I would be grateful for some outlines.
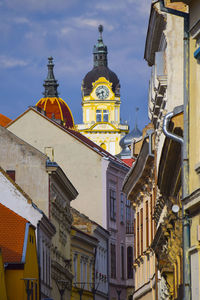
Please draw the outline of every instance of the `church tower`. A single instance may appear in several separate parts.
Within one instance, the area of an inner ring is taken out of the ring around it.
[[[114,155],[118,154],[121,150],[119,142],[122,137],[128,133],[129,129],[128,124],[120,124],[120,106],[121,102],[120,97],[120,83],[116,74],[108,68],[107,53],[107,47],[104,43],[102,38],[103,26],[99,24],[99,37],[97,43],[94,47],[93,52],[93,59],[94,65],[92,70],[86,74],[83,80],[81,89],[82,93],[83,124],[78,124],[76,129],[100,146],[109,152]]]

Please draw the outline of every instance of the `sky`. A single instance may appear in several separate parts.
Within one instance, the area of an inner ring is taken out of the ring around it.
[[[140,130],[149,122],[147,112],[150,69],[143,57],[150,9],[151,0],[56,0],[0,0],[0,88],[1,92],[0,113],[14,119],[26,110],[28,106],[35,105],[42,96],[44,90],[43,83],[47,75],[47,61],[49,56],[53,56],[55,65],[54,70],[55,77],[59,84],[59,96],[66,101],[70,108],[74,117],[75,123],[82,123],[81,90],[81,84],[84,77],[93,67],[93,47],[99,37],[98,28],[99,23],[104,26],[103,39],[108,48],[108,67],[117,74],[121,85],[121,121],[127,120],[132,130],[136,119]],[[136,116],[136,108],[140,109]]]

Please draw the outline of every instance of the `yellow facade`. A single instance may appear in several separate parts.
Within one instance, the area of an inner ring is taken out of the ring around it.
[[[113,155],[117,154],[121,151],[121,147],[119,146],[119,142],[122,137],[128,133],[128,124],[120,124],[120,103],[121,105],[120,97],[115,95],[112,89],[112,83],[108,81],[105,77],[99,77],[96,81],[92,83],[93,88],[90,94],[91,95],[83,96],[82,100],[83,118],[83,124],[77,125],[78,130],[83,134]],[[103,93],[101,97],[101,92]]]
[[[92,290],[94,286],[94,278],[95,248],[98,242],[95,238],[85,233],[73,226],[71,232],[71,252],[72,270],[74,278],[73,279],[72,291],[71,296],[71,300],[80,300],[80,293],[82,296],[82,300],[93,300],[93,295]]]
[[[32,278],[33,286],[33,299],[36,299],[36,292],[37,294],[37,299],[39,299],[39,270],[37,256],[35,229],[31,226],[30,225],[27,243],[27,247],[25,260],[24,267],[22,263],[21,269],[20,266],[16,269],[12,269],[8,267],[5,272],[5,276],[7,295],[8,299],[22,300],[26,300],[27,299],[27,295],[26,291],[25,282],[23,279],[28,278]],[[31,282],[29,286],[31,289]],[[2,300],[5,298],[1,298]]]

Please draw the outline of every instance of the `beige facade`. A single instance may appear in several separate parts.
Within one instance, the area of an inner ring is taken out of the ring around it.
[[[93,151],[88,147],[84,145],[81,141],[68,131],[65,130],[65,129],[33,109],[29,109],[20,117],[11,124],[8,129],[15,134],[42,152],[47,153],[50,158],[58,163],[70,180],[78,190],[79,195],[72,205],[73,206],[92,218],[101,225],[105,227],[106,221],[106,208],[102,205],[105,205],[106,193],[102,188],[105,179],[103,177],[103,165],[101,156],[97,152]],[[91,185],[96,189],[90,189]],[[95,199],[95,201],[91,201],[91,199]],[[105,160],[105,165],[108,163]]]
[[[135,164],[133,166],[128,173],[124,182],[123,189],[133,206],[135,212],[134,227],[134,258],[135,280],[135,290],[133,295],[133,299],[156,299],[155,296],[156,283],[155,279],[155,256],[150,246],[153,241],[154,233],[155,233],[154,228],[153,213],[155,197],[154,176],[154,155],[152,131],[152,125],[150,124],[143,130],[143,140],[136,143],[140,144],[140,151]],[[138,149],[138,145],[135,145],[135,149]]]

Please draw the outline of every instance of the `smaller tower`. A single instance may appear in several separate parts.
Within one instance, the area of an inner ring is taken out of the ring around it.
[[[58,98],[58,93],[57,89],[59,85],[56,80],[54,74],[53,70],[54,66],[52,57],[49,57],[47,66],[48,68],[48,73],[43,85],[44,87],[44,97],[39,100],[36,105],[36,107],[37,107],[44,110],[46,114],[47,117],[53,119],[58,122],[64,126],[68,128],[74,128],[74,120],[70,109],[64,100],[59,97]]]

